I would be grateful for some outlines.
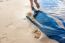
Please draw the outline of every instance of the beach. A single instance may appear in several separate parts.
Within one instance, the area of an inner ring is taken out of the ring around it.
[[[31,23],[30,25],[30,23],[27,19],[26,16],[27,14],[30,10],[30,5],[28,0],[0,0],[0,43],[59,43],[54,40],[52,40],[48,38],[44,37],[44,38],[40,40],[41,39],[35,39],[33,36],[32,31],[33,27]]]

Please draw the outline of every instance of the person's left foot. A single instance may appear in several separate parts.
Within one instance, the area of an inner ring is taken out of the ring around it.
[[[29,16],[32,20],[33,22],[35,20],[31,12],[30,12],[26,15]]]
[[[28,15],[26,16],[32,16],[32,13],[30,12],[26,14]]]

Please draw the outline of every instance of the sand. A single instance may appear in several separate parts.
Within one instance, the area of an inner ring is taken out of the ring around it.
[[[27,12],[31,11],[30,10],[29,1],[27,0],[0,0],[0,43],[57,43],[57,42],[50,39],[46,37],[45,37],[40,40],[41,39],[36,39],[33,37],[32,30],[33,28],[29,21],[26,19]]]

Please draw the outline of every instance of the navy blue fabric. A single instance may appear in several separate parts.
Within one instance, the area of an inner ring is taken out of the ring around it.
[[[35,18],[41,25],[40,24],[39,29],[49,37],[49,38],[59,41],[59,43],[65,43],[65,39],[62,37],[65,37],[65,30],[57,24],[57,22],[49,15],[41,11],[39,11],[38,10],[37,15]]]
[[[61,20],[61,21],[65,28],[65,21],[61,18],[57,16],[54,16],[58,19]]]
[[[61,28],[54,19],[47,14],[41,11],[39,11],[35,19],[40,23],[40,24],[45,25],[49,27],[56,28],[56,31],[57,29],[62,30]]]

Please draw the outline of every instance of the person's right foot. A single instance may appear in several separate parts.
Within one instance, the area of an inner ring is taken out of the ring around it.
[[[32,31],[34,35],[34,38],[39,39],[41,35],[41,32],[37,29],[35,29]]]

